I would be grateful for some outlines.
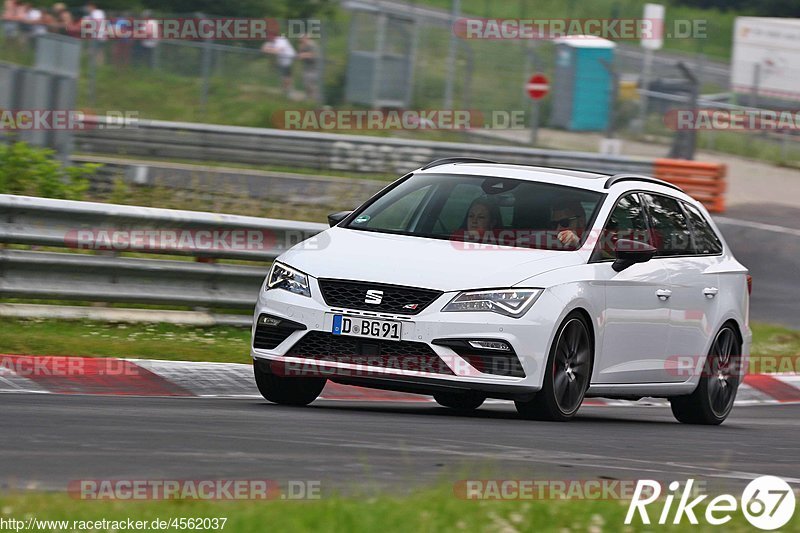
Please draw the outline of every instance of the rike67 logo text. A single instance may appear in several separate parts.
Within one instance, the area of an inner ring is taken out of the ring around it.
[[[658,524],[681,524],[685,519],[691,524],[699,524],[698,515],[708,524],[717,526],[728,523],[737,512],[741,511],[750,524],[762,530],[775,530],[787,524],[793,518],[796,502],[795,494],[791,486],[785,480],[772,476],[762,476],[751,481],[744,490],[739,501],[732,494],[721,494],[706,502],[708,495],[696,495],[693,490],[694,480],[689,478],[681,492],[681,485],[677,480],[668,484],[668,492],[661,502],[662,487],[659,482],[652,480],[639,480],[636,487],[625,518],[625,524],[630,524],[638,518],[643,524],[651,525],[651,519]],[[705,507],[702,515],[699,506],[704,503]],[[656,511],[651,518],[650,512]]]

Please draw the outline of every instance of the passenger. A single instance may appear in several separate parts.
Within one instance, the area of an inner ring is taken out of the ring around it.
[[[480,232],[493,231],[501,226],[502,220],[499,208],[493,201],[486,197],[479,197],[472,202],[467,213],[466,222],[466,229],[469,231],[476,231]]]

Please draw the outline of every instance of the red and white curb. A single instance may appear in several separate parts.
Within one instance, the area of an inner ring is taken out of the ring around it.
[[[81,357],[6,355],[0,354],[0,393],[36,393],[195,397],[234,398],[261,398],[253,379],[252,366],[248,364]],[[800,403],[800,376],[796,374],[755,374],[746,376],[744,383],[739,387],[736,405],[781,404]],[[328,382],[320,398],[330,400],[406,402],[432,402],[432,397],[369,389]],[[590,406],[605,405],[666,405],[666,399],[644,399],[636,402],[590,398],[583,403]]]

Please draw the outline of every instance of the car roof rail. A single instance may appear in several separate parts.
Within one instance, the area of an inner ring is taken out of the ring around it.
[[[460,163],[483,163],[496,164],[497,161],[471,157],[449,157],[435,160],[427,164],[420,169],[425,170],[438,166],[447,164]]]
[[[477,163],[500,164],[506,164],[510,165],[536,168],[569,171],[591,174],[596,174],[599,176],[612,176],[607,172],[592,170],[587,167],[580,168],[576,167],[558,166],[542,164],[516,163],[507,163],[479,158],[465,157],[452,157],[434,160],[420,169],[423,170],[446,164],[459,163]]]
[[[676,185],[660,179],[644,175],[630,174],[623,173],[614,175],[608,178],[605,183],[604,188],[608,189],[615,184],[626,181],[642,181],[660,185],[684,192],[682,188]]]
[[[608,172],[596,170],[592,170],[588,167],[581,167],[559,166],[544,164],[537,164],[515,163],[513,164],[517,166],[523,166],[536,168],[557,170],[583,173],[588,174],[594,174],[598,176],[598,178],[602,176],[612,176]]]

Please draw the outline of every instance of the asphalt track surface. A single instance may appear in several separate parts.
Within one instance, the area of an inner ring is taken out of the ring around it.
[[[319,400],[307,408],[290,408],[252,399],[157,398],[26,394],[0,394],[3,416],[0,426],[0,486],[62,490],[75,479],[229,479],[320,480],[324,491],[364,492],[373,488],[394,490],[469,479],[631,480],[649,478],[661,481],[703,479],[710,490],[726,491],[743,487],[749,479],[766,474],[777,475],[800,487],[800,463],[797,459],[797,445],[800,440],[800,405],[737,406],[722,427],[679,425],[666,407],[583,407],[576,420],[565,424],[520,420],[510,403],[486,405],[472,415],[460,415],[431,403],[374,403]],[[737,257],[754,275],[751,318],[800,328],[800,288],[796,276],[800,246],[800,209],[746,204],[731,209],[717,222]]]
[[[715,217],[718,225],[737,259],[749,269],[754,281],[751,303],[751,318],[758,321],[781,324],[800,330],[800,283],[797,278],[800,267],[800,209],[785,206],[762,204],[747,204],[733,207],[727,210],[723,217]]]
[[[547,423],[519,419],[510,403],[486,405],[473,414],[460,415],[434,404],[386,404],[319,400],[307,408],[284,407],[253,399],[190,399],[27,394],[1,394],[2,414],[0,481],[13,487],[62,491],[72,479],[256,479],[321,481],[322,491],[360,492],[373,489],[400,490],[467,479],[508,479],[565,480],[608,479],[705,480],[709,489],[739,489],[757,475],[772,474],[800,486],[800,462],[796,461],[800,405],[737,407],[721,427],[679,425],[666,407],[584,407],[570,423]]]

